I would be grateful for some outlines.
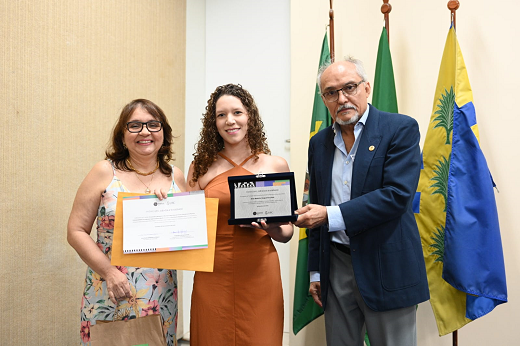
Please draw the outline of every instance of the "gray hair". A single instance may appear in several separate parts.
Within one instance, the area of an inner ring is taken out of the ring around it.
[[[343,61],[349,62],[355,65],[356,70],[357,74],[361,77],[364,82],[368,81],[368,77],[363,65],[362,61],[353,57],[354,56],[346,56]],[[321,65],[318,71],[317,80],[317,84],[319,89],[320,95],[321,93],[321,77],[323,73],[332,63],[329,59],[322,65]]]

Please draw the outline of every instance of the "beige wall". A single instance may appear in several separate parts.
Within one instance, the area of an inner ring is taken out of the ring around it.
[[[0,144],[0,210],[0,345],[73,345],[79,342],[80,301],[86,266],[66,241],[66,224],[75,193],[80,183],[95,162],[104,158],[104,151],[113,125],[123,106],[134,98],[148,98],[161,106],[169,118],[177,138],[175,142],[176,162],[183,170],[184,153],[185,0],[131,1],[78,0],[70,1],[20,1],[0,0],[1,73]]]
[[[496,196],[501,227],[510,302],[500,306],[488,315],[471,323],[459,331],[459,343],[466,345],[509,345],[518,343],[517,338],[518,311],[520,307],[519,294],[520,237],[516,219],[517,201],[520,191],[517,178],[520,167],[516,151],[519,143],[517,132],[520,124],[516,102],[519,90],[518,83],[520,79],[518,38],[516,33],[517,19],[514,10],[516,3],[512,0],[500,2],[500,8],[493,2],[483,0],[463,1],[457,13],[457,34],[465,60],[473,90],[482,147],[495,181],[500,191]],[[434,92],[444,45],[450,24],[447,0],[434,2],[428,1],[404,0],[390,2],[393,7],[390,17],[391,49],[395,73],[399,110],[417,119],[424,139],[432,109]],[[303,186],[314,86],[321,44],[328,20],[329,1],[291,0],[291,139],[291,168],[296,172],[297,186]],[[336,57],[351,54],[363,60],[370,79],[373,83],[378,42],[383,24],[383,17],[380,11],[381,1],[334,1],[335,17]],[[418,345],[451,345],[451,336],[439,338],[429,303],[419,305],[418,316]],[[323,319],[310,325],[296,337],[291,336],[291,345],[323,345]],[[292,253],[296,253],[297,239],[291,241]],[[293,279],[296,262],[295,254],[291,265]]]

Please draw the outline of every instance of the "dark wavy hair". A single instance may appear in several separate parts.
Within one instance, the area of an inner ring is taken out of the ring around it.
[[[216,104],[219,98],[224,95],[229,95],[237,97],[242,103],[248,114],[248,121],[247,140],[252,153],[255,155],[254,160],[257,160],[260,153],[271,154],[264,131],[264,125],[260,117],[258,109],[253,98],[250,93],[239,84],[227,84],[217,87],[207,102],[206,111],[202,119],[203,126],[200,133],[200,138],[196,146],[196,152],[193,154],[194,158],[193,162],[194,168],[192,180],[188,183],[192,186],[206,173],[213,162],[217,159],[217,155],[224,147],[224,141],[217,130],[216,121]]]
[[[168,163],[172,160],[173,152],[171,147],[173,138],[172,133],[172,129],[162,109],[151,101],[144,99],[136,99],[127,104],[122,110],[118,120],[113,129],[110,142],[105,154],[105,159],[110,159],[114,163],[115,167],[123,171],[132,171],[127,165],[126,160],[129,156],[129,150],[123,146],[124,133],[127,131],[126,125],[133,112],[140,107],[151,115],[157,120],[162,122],[163,126],[162,130],[164,135],[164,139],[161,147],[158,153],[159,168],[162,173],[168,176],[172,175],[172,166]]]

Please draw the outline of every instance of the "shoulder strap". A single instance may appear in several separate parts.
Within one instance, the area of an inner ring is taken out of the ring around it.
[[[116,168],[113,161],[111,159],[107,159],[107,160],[110,164],[113,170],[114,177],[116,174]]]
[[[243,162],[238,165],[235,163],[230,159],[220,152],[217,154],[226,160],[235,167],[240,166],[240,167],[242,166],[253,157],[256,156],[253,154],[246,158]]]
[[[256,155],[253,154],[251,155],[244,160],[239,166],[242,166],[248,161]]]
[[[233,161],[220,152],[219,151],[218,155],[225,159],[227,161],[232,165],[235,167],[237,166]]]

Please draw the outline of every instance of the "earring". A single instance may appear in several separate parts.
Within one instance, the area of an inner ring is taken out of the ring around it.
[[[124,141],[123,144],[124,149],[127,149],[127,147]]]

